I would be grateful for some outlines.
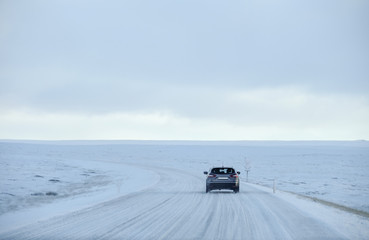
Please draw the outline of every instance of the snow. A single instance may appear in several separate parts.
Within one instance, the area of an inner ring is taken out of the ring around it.
[[[331,229],[333,229],[338,232],[339,232],[348,239],[366,239],[369,235],[369,225],[368,218],[359,216],[353,214],[349,211],[343,211],[327,206],[308,198],[304,198],[303,196],[292,193],[277,190],[276,194],[274,196],[285,201],[301,210],[305,212],[306,215],[310,215],[316,219],[329,225]],[[266,192],[273,192],[270,188],[263,186],[252,184],[252,187],[260,190]],[[245,182],[244,182],[244,184],[250,184]]]
[[[172,228],[178,235],[182,232],[176,224],[164,231],[142,231],[144,224],[153,225],[147,221],[155,215],[161,220],[159,212],[152,210],[155,203],[161,211],[173,213],[170,218],[175,222],[183,216],[188,216],[190,222],[177,222],[192,229],[193,233],[189,239],[196,239],[206,233],[214,239],[220,239],[220,236],[237,239],[229,230],[212,235],[211,230],[221,229],[216,227],[217,213],[225,215],[226,202],[234,202],[234,209],[227,209],[241,215],[236,218],[244,224],[252,225],[256,230],[240,230],[239,234],[252,234],[264,240],[276,233],[280,238],[301,236],[309,231],[301,229],[296,231],[292,219],[299,219],[306,222],[306,227],[316,229],[316,235],[328,238],[330,233],[318,226],[325,226],[332,230],[332,236],[344,239],[364,239],[369,237],[369,223],[367,217],[312,201],[302,196],[313,197],[365,212],[369,212],[369,145],[366,141],[343,142],[154,142],[150,141],[132,142],[79,141],[75,142],[1,141],[0,146],[0,234],[4,239],[21,238],[48,222],[51,231],[62,228],[57,220],[79,222],[79,215],[93,219],[95,215],[103,214],[105,207],[114,211],[123,211],[126,219],[141,219],[130,232],[122,229],[115,236],[132,237],[134,233],[141,233],[142,239],[154,236],[165,238]],[[242,184],[239,196],[222,191],[204,195],[204,176],[202,172],[216,165],[232,166],[241,171]],[[215,206],[219,209],[208,223],[213,227],[202,229],[203,224],[192,218],[196,216],[201,219],[210,208]],[[95,234],[102,234],[119,221],[124,221],[120,214],[111,223],[107,221],[104,230],[94,226]],[[258,229],[262,223],[276,217],[278,223],[270,229],[270,233]],[[247,184],[244,172],[245,158],[250,164],[249,181]],[[69,237],[85,236],[82,227]],[[273,194],[271,189],[274,179],[277,183],[277,193]],[[187,212],[197,208],[197,213],[190,217]],[[129,209],[127,204],[137,204],[136,210]],[[17,229],[24,231],[16,231],[18,235],[5,235]],[[85,230],[92,231],[93,223],[89,223]],[[163,219],[160,224],[171,224]],[[293,213],[283,213],[284,209]],[[147,217],[143,212],[148,209]],[[210,205],[203,205],[208,200]],[[72,225],[64,225],[71,229]],[[161,202],[167,202],[165,207]],[[249,218],[255,221],[251,224]]]
[[[65,148],[57,150],[43,145],[29,145],[17,144],[13,145],[1,144],[0,178],[1,182],[0,196],[0,231],[7,230],[59,215],[85,208],[125,195],[145,189],[158,182],[159,176],[153,172],[125,164],[119,164],[115,162],[90,160],[86,158],[79,159],[78,157],[74,159],[63,155]],[[80,155],[78,151],[71,155]]]

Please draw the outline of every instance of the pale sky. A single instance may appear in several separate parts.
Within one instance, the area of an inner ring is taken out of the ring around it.
[[[369,139],[369,0],[237,0],[233,1],[215,0],[139,0],[123,1],[115,0],[86,1],[70,0],[0,0],[0,139],[42,139],[47,140],[72,139],[203,140],[346,140]]]

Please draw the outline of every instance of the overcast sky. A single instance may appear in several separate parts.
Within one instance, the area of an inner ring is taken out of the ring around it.
[[[142,0],[120,1],[37,0],[27,1],[0,0],[0,139],[101,139],[206,140],[344,140],[369,139],[369,0],[233,0]]]

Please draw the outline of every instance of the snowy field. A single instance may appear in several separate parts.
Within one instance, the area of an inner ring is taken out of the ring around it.
[[[0,149],[0,239],[22,239],[46,224],[43,220],[54,219],[98,206],[107,207],[106,204],[120,198],[128,202],[127,196],[137,196],[135,203],[146,203],[165,202],[180,196],[184,199],[188,198],[199,206],[205,201],[212,201],[211,205],[223,209],[223,205],[218,206],[216,202],[220,203],[233,202],[236,195],[210,193],[205,195],[205,177],[202,172],[216,165],[232,166],[241,172],[242,181],[239,197],[239,207],[251,200],[265,195],[265,206],[260,206],[259,210],[275,203],[273,197],[285,203],[275,205],[279,208],[294,206],[299,209],[309,208],[307,212],[318,221],[329,221],[328,225],[342,234],[332,235],[336,239],[369,239],[368,218],[364,216],[369,212],[369,143],[364,141],[344,142],[175,142],[97,141],[79,142],[73,141],[51,142],[21,142],[1,141]],[[277,235],[261,235],[263,231],[255,225],[255,232],[248,232],[261,239],[267,239],[271,236],[282,239],[287,235],[294,239],[303,239],[304,231],[295,233],[273,228]],[[341,213],[337,208],[333,208],[284,192],[291,192],[348,207],[348,211]],[[218,235],[209,235],[211,239],[243,239],[228,232],[218,232]],[[244,213],[236,212],[240,221],[250,225],[250,219],[243,219],[244,216],[255,217],[260,213],[248,214],[249,209],[242,209]],[[100,235],[100,239],[110,239],[114,237],[133,238],[128,234],[136,231],[128,232],[121,231],[115,235]],[[178,211],[189,211],[195,206],[187,205],[176,210],[177,201],[171,208],[175,217],[179,218]],[[193,235],[186,237],[190,239],[203,238],[206,230],[193,229]],[[160,238],[181,239],[181,235],[167,235],[168,229],[160,232]],[[140,231],[142,235],[140,239],[155,237],[156,232]],[[330,239],[330,235],[323,230],[317,233],[320,239]],[[249,183],[246,183],[245,162],[250,166]],[[79,231],[68,236],[83,238],[85,233]],[[126,214],[135,220],[139,210]],[[271,189],[275,180],[278,193],[272,194]],[[280,224],[285,229],[290,220],[284,220]],[[363,215],[353,214],[350,209],[359,210]],[[337,216],[344,217],[344,222],[337,222]],[[211,221],[204,219],[211,225],[222,220]],[[310,226],[314,229],[316,222],[312,221]],[[210,198],[201,200],[202,196],[212,196]],[[152,198],[142,197],[150,193]],[[143,225],[148,217],[141,220]],[[43,239],[36,235],[33,239]],[[263,221],[255,219],[256,224]],[[60,223],[51,221],[50,225]],[[44,225],[36,225],[41,221]],[[17,229],[25,230],[12,232]],[[159,213],[151,211],[153,215]],[[219,228],[214,225],[213,230]],[[279,213],[274,211],[273,216]],[[291,214],[291,218],[297,217]]]

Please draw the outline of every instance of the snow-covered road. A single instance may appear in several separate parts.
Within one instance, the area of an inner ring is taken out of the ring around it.
[[[160,182],[142,191],[129,194],[110,201],[104,202],[92,207],[47,220],[38,222],[7,233],[0,234],[0,239],[156,239],[346,239],[349,237],[343,235],[334,229],[330,225],[315,218],[302,209],[297,207],[269,192],[264,191],[249,184],[242,183],[240,193],[236,194],[227,191],[204,193],[204,176],[172,168],[146,167],[146,169],[157,173],[160,177]]]

